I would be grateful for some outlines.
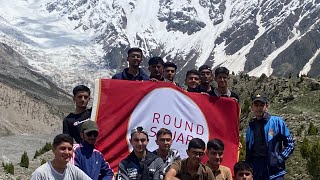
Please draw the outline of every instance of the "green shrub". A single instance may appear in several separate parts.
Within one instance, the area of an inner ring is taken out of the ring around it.
[[[14,167],[12,163],[7,164],[3,163],[2,164],[2,165],[4,169],[4,170],[6,173],[14,175]]]
[[[240,150],[239,157],[239,161],[241,161],[245,160],[246,148],[246,142],[243,134],[241,134],[240,139],[240,143],[242,144],[242,148]]]
[[[308,130],[308,135],[317,135],[318,133],[318,128],[314,126],[315,125],[311,122],[310,122]]]
[[[319,141],[312,144],[311,149],[309,156],[309,158],[307,160],[307,170],[311,176],[312,178],[312,180],[319,180],[320,174],[320,143]]]
[[[40,149],[40,150],[35,152],[35,154],[33,158],[34,159],[39,156],[51,150],[52,148],[52,144],[48,142]]]
[[[305,159],[309,158],[311,151],[311,147],[310,142],[305,136],[300,146],[300,152],[303,158]]]
[[[29,158],[26,151],[24,151],[23,155],[21,157],[20,166],[23,167],[28,168],[29,166]]]

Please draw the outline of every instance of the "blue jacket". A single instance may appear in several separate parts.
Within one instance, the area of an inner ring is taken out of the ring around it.
[[[81,169],[84,172],[91,178],[94,180],[98,180],[100,174],[100,179],[105,180],[112,180],[114,174],[108,163],[104,160],[103,155],[98,150],[94,149],[94,145],[91,145],[86,143],[82,141],[80,144],[74,146],[74,158],[73,160],[75,165]]]
[[[150,79],[148,75],[146,74],[145,73],[141,68],[139,68],[139,72],[138,75],[137,75],[131,80],[136,80],[140,81],[144,80],[148,80]],[[126,73],[128,70],[128,68],[125,68],[123,71],[123,72],[118,73],[113,76],[112,79],[117,79],[128,80],[128,78],[126,74]]]
[[[266,123],[264,126],[265,139],[267,144],[268,152],[268,169],[269,179],[273,179],[277,177],[282,176],[286,173],[285,168],[285,161],[294,150],[294,141],[285,123],[281,117],[276,116],[272,116],[267,112],[265,116]],[[253,134],[254,126],[254,121],[250,122],[246,132],[246,161],[251,162],[254,160],[252,156],[252,148],[254,141],[254,132]]]

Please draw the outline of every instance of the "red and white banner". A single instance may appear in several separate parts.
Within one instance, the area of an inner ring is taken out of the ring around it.
[[[237,102],[230,98],[211,97],[206,94],[193,93],[187,92],[171,83],[167,82],[135,81],[101,79],[96,81],[94,104],[93,105],[92,119],[96,120],[100,131],[96,144],[96,148],[101,151],[107,162],[109,162],[113,170],[117,172],[117,167],[120,161],[126,157],[132,150],[132,148],[129,142],[130,136],[130,130],[136,127],[141,126],[148,130],[149,139],[149,143],[147,147],[150,152],[158,148],[155,142],[156,136],[156,132],[161,128],[166,128],[171,130],[173,134],[173,141],[172,148],[178,150],[183,158],[187,157],[186,151],[188,142],[193,138],[197,137],[202,139],[207,143],[209,139],[218,138],[224,142],[225,146],[223,164],[231,168],[237,161],[238,157],[239,131],[238,133],[239,120],[239,107]]]

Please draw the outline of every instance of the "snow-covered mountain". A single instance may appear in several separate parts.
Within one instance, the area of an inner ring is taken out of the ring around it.
[[[131,47],[140,47],[144,50],[145,58],[144,67],[147,59],[153,56],[161,56],[168,61],[174,61],[178,65],[180,78],[184,76],[184,72],[189,69],[198,67],[203,64],[207,64],[213,67],[220,66],[225,66],[236,73],[243,71],[255,76],[259,76],[263,73],[270,75],[284,76],[300,74],[307,74],[314,76],[320,76],[320,0],[187,0],[183,1],[173,0],[31,0],[22,0],[8,1],[0,0],[1,9],[0,16],[0,41],[10,45],[27,59],[29,64],[36,70],[51,78],[62,87],[69,89],[77,83],[92,83],[93,79],[99,77],[110,77],[114,72],[119,71],[126,65],[126,51]]]

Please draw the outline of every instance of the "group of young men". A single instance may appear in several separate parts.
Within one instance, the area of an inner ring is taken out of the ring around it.
[[[152,179],[187,179],[233,179],[229,168],[221,165],[224,153],[224,143],[219,139],[211,139],[207,144],[197,137],[189,141],[187,152],[188,157],[182,160],[178,151],[171,148],[172,140],[172,134],[170,130],[162,128],[157,132],[156,139],[158,149],[152,152],[148,151],[147,146],[149,141],[148,132],[142,127],[138,127],[131,130],[130,143],[134,149],[129,156],[119,163],[117,179],[139,179],[143,180]],[[83,85],[74,87],[73,97],[76,107],[75,112],[69,114],[63,121],[63,133],[55,137],[53,144],[54,159],[38,168],[32,175],[32,179],[54,179],[58,177],[62,179],[114,179],[114,174],[109,165],[104,159],[102,155],[94,146],[99,130],[95,122],[90,120],[91,110],[87,108],[91,92],[89,88]],[[240,161],[234,165],[234,179],[255,179],[259,180],[272,179],[280,180],[284,178],[285,173],[285,161],[294,150],[294,141],[284,121],[279,116],[271,116],[268,112],[269,101],[266,94],[253,94],[251,108],[255,116],[250,123],[246,133],[246,161]],[[174,80],[177,69],[176,64],[169,62],[164,63],[162,57],[154,57],[149,60],[150,77],[139,67],[143,57],[142,49],[136,48],[130,48],[127,59],[129,66],[119,73],[114,75],[112,79],[151,81],[164,81],[171,82],[180,87]],[[211,96],[219,96],[232,98],[239,102],[239,96],[235,93],[228,89],[229,71],[226,67],[217,67],[213,73],[211,67],[204,65],[197,70],[189,70],[186,74],[185,83],[187,91],[192,92],[205,93]],[[205,153],[208,157],[206,164],[200,163]],[[214,79],[217,84],[217,88],[209,85]],[[73,138],[78,144],[74,145]]]
[[[143,51],[139,48],[132,48],[128,50],[128,54],[127,59],[129,67],[124,69],[123,71],[114,75],[111,79],[134,80],[147,81],[145,80],[171,82],[175,84],[180,87],[183,87],[174,81],[175,76],[177,71],[177,67],[174,63],[170,62],[164,62],[161,57],[153,57],[149,59],[148,64],[149,65],[148,69],[150,72],[150,77],[139,67],[143,59]],[[210,95],[215,96],[231,97],[239,101],[239,96],[235,93],[228,89],[229,70],[224,67],[218,67],[213,74],[211,67],[207,65],[201,65],[198,70],[194,69],[187,71],[185,79],[185,84],[187,92],[193,92],[206,93]],[[215,80],[217,84],[217,89],[210,85],[213,80]]]

